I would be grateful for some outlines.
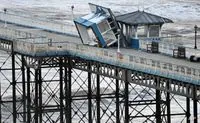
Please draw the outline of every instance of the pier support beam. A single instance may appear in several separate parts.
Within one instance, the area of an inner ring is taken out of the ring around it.
[[[162,122],[161,117],[161,95],[160,90],[156,90],[156,123],[161,123]],[[159,79],[155,79],[157,80],[156,83],[159,84]]]
[[[13,100],[13,123],[16,123],[17,119],[17,111],[16,107],[17,109],[16,104],[16,87],[15,72],[15,54],[14,49],[12,44],[12,50],[13,48],[12,53],[12,94],[13,98],[12,96]]]
[[[194,96],[193,99],[193,109],[194,119],[194,123],[198,123],[198,102],[196,94],[197,96],[197,90],[196,86],[194,86],[193,91]]]
[[[59,82],[60,86],[60,108],[59,106],[60,110],[60,123],[64,123],[64,121],[63,114],[64,116],[63,111],[64,111],[63,106],[64,108],[63,101],[64,97],[63,92],[63,83],[64,85],[63,80],[64,80],[63,77],[63,60],[62,56],[59,60],[59,64],[60,74],[60,84]]]
[[[71,57],[68,57],[66,61],[65,59],[65,63],[67,63],[67,67],[65,67],[65,92],[66,108],[66,114],[65,112],[66,116],[66,123],[72,123],[71,112],[72,109],[71,106],[72,99],[71,94],[71,84],[72,80],[71,82],[72,74],[72,61]]]
[[[96,89],[97,88],[96,94],[96,98],[97,112],[97,123],[101,123],[101,110],[100,103],[101,99],[100,92],[100,75],[99,74],[95,75],[97,76],[96,81],[97,85]],[[99,66],[97,66],[98,72],[99,70]]]

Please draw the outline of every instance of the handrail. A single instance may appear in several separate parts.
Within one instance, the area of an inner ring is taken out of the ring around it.
[[[78,33],[73,23],[69,24],[71,23],[63,23],[59,22],[51,21],[44,19],[40,18],[32,17],[21,16],[9,13],[6,13],[6,14],[2,12],[0,12],[0,19],[1,21],[5,21],[7,22],[16,24],[30,27],[45,29],[49,31],[52,31],[60,33],[68,34],[74,36],[78,36]]]

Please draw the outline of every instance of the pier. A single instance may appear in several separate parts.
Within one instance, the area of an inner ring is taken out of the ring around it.
[[[120,47],[120,54],[115,47],[103,48],[82,44],[81,40],[75,27],[71,25],[64,25],[53,22],[25,17],[0,13],[0,71],[0,118],[2,123],[6,122],[21,123],[19,122],[30,123],[74,123],[78,122],[83,123],[131,123],[140,122],[173,123],[177,117],[184,122],[191,123],[200,123],[200,62],[192,62],[187,59],[177,58],[161,53],[156,54],[147,52],[144,50],[149,42],[141,40],[140,45],[144,49],[138,50]],[[161,38],[161,42],[159,46],[159,50],[165,52],[171,52],[170,47],[179,48],[167,42],[163,41],[167,38]],[[200,49],[186,48],[186,57],[200,53]],[[172,106],[174,103],[176,107]]]

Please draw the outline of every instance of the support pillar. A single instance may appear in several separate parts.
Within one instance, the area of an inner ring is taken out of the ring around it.
[[[161,123],[162,122],[161,117],[161,95],[160,90],[156,89],[156,123]],[[158,88],[160,85],[160,83],[159,80],[160,82],[159,78],[156,78],[155,81]]]
[[[60,123],[61,123],[65,122],[63,120],[63,106],[64,108],[63,103],[63,60],[61,56],[59,63],[60,62],[59,66],[60,68]]]
[[[150,25],[148,25],[147,28],[147,38],[151,37],[150,36]]]
[[[16,87],[15,72],[15,54],[13,50],[13,43],[12,45],[12,88],[13,102],[13,123],[16,123],[17,116],[16,105]]]
[[[22,98],[23,102],[23,122],[26,122],[26,100],[27,102],[26,97],[26,87],[25,74],[25,64],[24,57],[23,54],[21,58],[22,60],[22,65],[21,69],[22,73],[22,88],[23,94]]]
[[[125,96],[124,94],[125,102],[125,123],[129,123],[129,82],[127,81],[128,75],[128,70],[125,70],[125,79],[126,77],[125,82],[125,94],[124,92]]]
[[[137,26],[134,26],[135,32],[135,39],[139,39],[138,38]]]
[[[97,81],[96,79],[97,87],[96,97],[97,107],[97,123],[100,123],[101,121],[101,115],[100,112],[101,114],[100,109],[101,109],[100,104],[101,97],[100,96],[100,76],[101,75],[97,74]],[[99,70],[99,66],[97,66],[98,72]]]
[[[31,101],[30,90],[31,92],[30,87],[30,69],[31,68],[27,67],[27,103],[28,101],[27,106],[27,122],[30,123],[31,121]]]
[[[35,123],[39,123],[38,119],[39,115],[39,105],[38,103],[39,99],[38,101],[39,97],[38,91],[40,89],[38,88],[39,82],[38,77],[39,79],[39,74],[38,69],[35,69],[35,97],[34,101],[35,105],[35,112],[34,110],[35,116],[34,114]]]
[[[125,25],[126,31],[126,38],[128,41],[129,35],[129,30],[128,25]]]
[[[38,72],[39,75],[37,76],[39,77],[38,80],[39,84],[38,82],[39,96],[39,102],[38,100],[39,104],[38,108],[39,116],[39,123],[42,123],[42,112],[43,108],[42,99],[42,76],[41,67],[39,67]],[[40,64],[40,63],[39,62],[39,64]]]
[[[187,109],[186,113],[187,123],[190,123],[190,115],[191,117],[190,110],[190,98],[187,97],[186,100],[186,107]]]
[[[119,81],[120,80],[116,79],[116,90],[115,94],[116,100],[116,123],[120,123],[120,114],[119,105],[120,107],[119,100]],[[119,70],[115,69],[115,76],[118,76],[118,71]]]
[[[193,109],[194,119],[194,123],[198,123],[198,105],[197,107],[198,101],[196,97],[198,96],[196,96],[197,92],[196,88],[197,89],[195,85],[193,88],[193,95],[194,93],[193,102]]]
[[[72,65],[72,60],[69,56],[66,62],[65,60],[65,63],[69,63],[67,65],[67,69],[65,66],[65,95],[66,107],[66,111],[65,109],[66,113],[65,113],[66,115],[66,123],[72,123],[71,116],[71,103],[72,99],[71,94],[71,81]]]
[[[92,101],[92,93],[91,84],[92,84],[91,81],[92,83],[91,78],[92,80],[91,76],[91,72],[89,72],[88,73],[88,121],[89,119],[88,123],[92,123],[92,106],[93,108]],[[90,71],[91,67],[90,63],[88,63],[88,67],[87,65],[88,69],[88,71]]]
[[[167,111],[167,123],[171,123],[171,105],[170,94],[168,91],[167,93],[166,99],[167,97],[166,101]],[[169,90],[170,86],[170,84],[168,80],[167,85],[168,90]]]

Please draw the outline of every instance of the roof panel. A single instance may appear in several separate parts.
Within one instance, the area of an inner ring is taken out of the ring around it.
[[[134,12],[133,12],[117,16],[116,18],[118,22],[120,22],[131,25],[147,24],[158,24],[169,23],[173,23],[173,21],[171,20],[160,16],[154,15],[153,14],[142,11],[136,11]]]

